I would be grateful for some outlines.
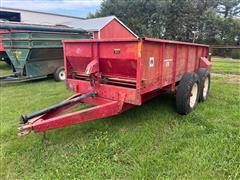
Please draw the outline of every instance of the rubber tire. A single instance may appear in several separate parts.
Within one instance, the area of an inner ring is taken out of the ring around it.
[[[64,72],[64,67],[61,67],[57,68],[54,74],[54,77],[55,81],[60,82],[58,81],[63,81],[66,79],[62,80],[64,79],[61,79],[60,74],[63,70]]]
[[[184,74],[181,79],[177,88],[176,95],[176,108],[178,113],[184,115],[186,115],[193,111],[196,107],[198,103],[199,93],[200,87],[200,83],[198,75],[194,72],[190,72],[185,74]],[[190,100],[192,88],[195,83],[197,83],[198,87],[197,98],[194,106],[192,108],[190,105]]]
[[[211,83],[211,79],[210,74],[207,68],[200,68],[197,72],[198,75],[200,80],[200,89],[199,102],[203,102],[203,101],[207,100],[208,96]],[[209,78],[208,91],[206,97],[204,97],[203,92],[204,87],[204,83],[206,78]]]

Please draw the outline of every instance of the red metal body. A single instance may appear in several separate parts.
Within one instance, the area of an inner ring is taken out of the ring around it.
[[[207,58],[209,49],[207,45],[189,43],[173,41],[146,38],[144,39],[99,40],[84,40],[64,41],[64,47],[65,67],[67,78],[67,85],[71,90],[75,91],[77,95],[87,93],[94,90],[98,96],[88,98],[82,101],[83,102],[95,105],[94,107],[64,115],[59,115],[64,111],[78,104],[72,105],[44,115],[33,120],[27,125],[23,126],[21,130],[45,131],[49,129],[57,128],[81,122],[114,115],[118,114],[136,105],[140,105],[145,101],[158,95],[163,91],[173,91],[183,75],[187,72],[197,71],[201,66],[210,69],[211,65]]]
[[[119,100],[118,93],[124,93],[126,97],[125,97],[124,102],[136,105],[142,105],[142,95],[158,89],[173,90],[176,84],[184,73],[194,71],[200,68],[200,65],[204,66],[205,62],[200,59],[208,55],[208,46],[203,45],[171,41],[151,39],[145,39],[141,40],[116,40],[112,41],[106,40],[91,40],[65,41],[64,51],[65,55],[65,64],[67,72],[67,80],[68,86],[76,92],[82,94],[88,92],[91,88],[91,86],[84,74],[87,66],[93,59],[98,59],[99,63],[99,68],[102,76],[108,78],[108,82],[104,84],[99,84],[98,91],[99,96],[113,100]],[[73,71],[77,74],[74,79],[71,78]],[[209,68],[211,65],[205,65]]]

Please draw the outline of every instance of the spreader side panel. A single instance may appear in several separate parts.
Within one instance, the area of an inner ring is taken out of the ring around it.
[[[208,46],[189,43],[184,43],[175,41],[153,40],[143,40],[142,50],[141,57],[141,92],[142,94],[159,89],[174,90],[176,83],[181,79],[182,75],[188,72],[192,72],[197,71],[200,67],[200,61],[201,57],[207,57],[208,50]]]

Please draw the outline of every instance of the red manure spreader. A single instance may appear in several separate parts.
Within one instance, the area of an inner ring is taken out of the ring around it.
[[[68,40],[64,41],[64,57],[65,69],[67,78],[66,83],[69,88],[77,93],[75,95],[60,103],[29,115],[22,115],[20,119],[21,123],[19,130],[19,135],[25,135],[32,131],[39,132],[44,132],[48,130],[63,127],[82,122],[116,115],[136,106],[140,106],[144,102],[159,95],[163,92],[167,91],[176,93],[176,109],[179,114],[187,114],[194,110],[199,102],[205,101],[208,97],[210,85],[210,73],[211,65],[209,53],[209,46],[205,45],[174,41],[145,38],[140,39],[102,40]],[[68,111],[82,103],[87,103],[94,106],[72,112]]]

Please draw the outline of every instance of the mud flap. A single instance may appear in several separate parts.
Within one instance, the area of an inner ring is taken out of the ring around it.
[[[206,58],[205,57],[201,57],[200,60],[200,67],[198,68],[206,68],[210,71],[211,70],[211,66],[212,66],[210,61]]]

